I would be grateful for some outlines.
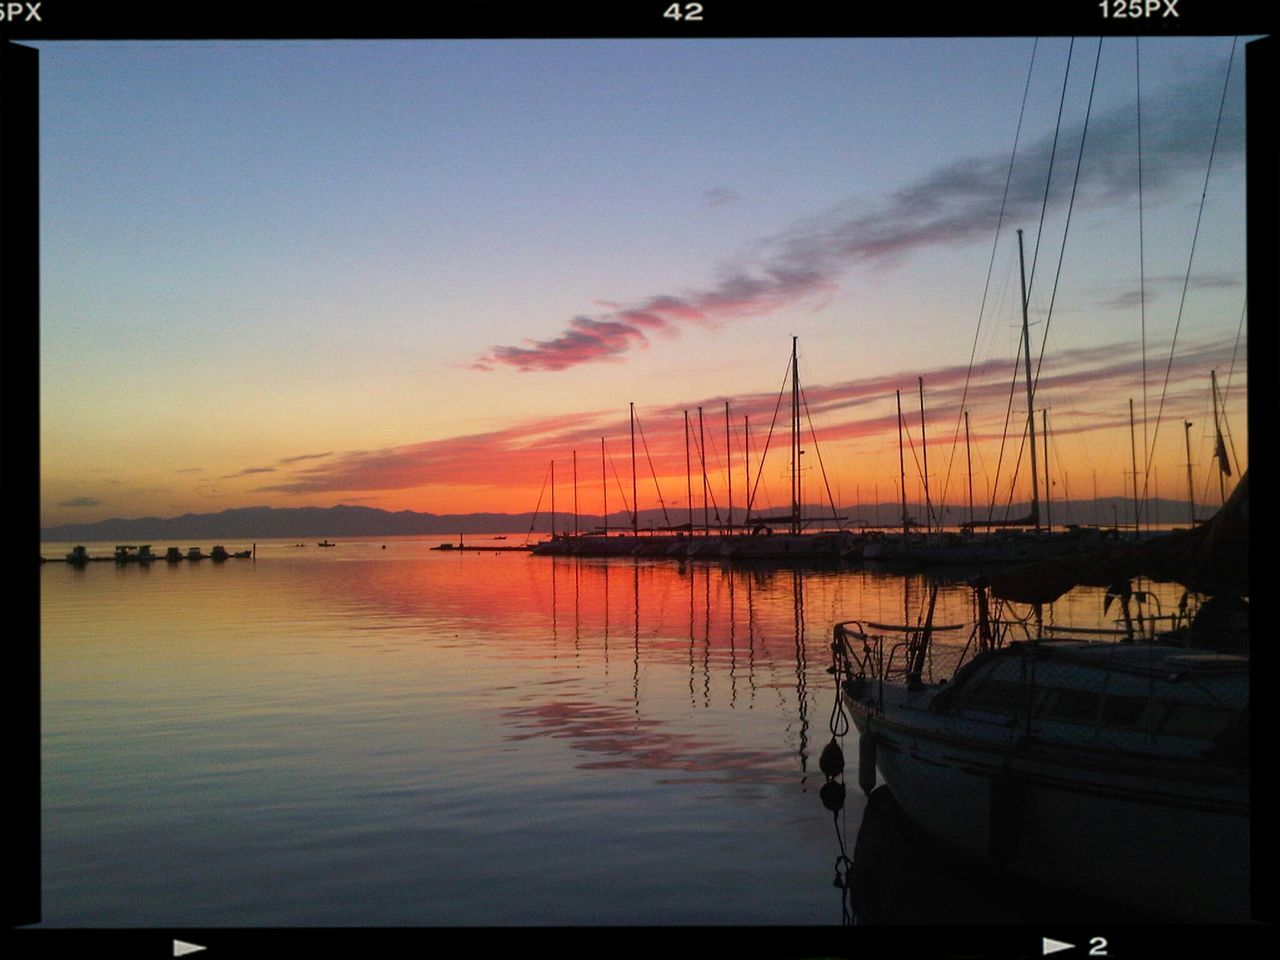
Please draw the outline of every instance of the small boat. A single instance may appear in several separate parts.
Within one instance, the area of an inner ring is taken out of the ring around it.
[[[170,546],[167,550],[164,559],[169,563],[181,562],[183,560],[183,556],[179,548]]]
[[[212,548],[211,555],[211,559],[216,562],[221,562],[227,560],[230,555],[223,545],[216,545]]]
[[[318,543],[318,547],[332,547],[336,546],[336,543],[326,540]]]
[[[77,545],[71,552],[66,554],[65,559],[67,563],[77,566],[84,566],[91,560],[84,545]]]
[[[191,547],[187,554],[187,559],[190,561],[198,561],[206,558],[206,555],[202,553],[199,547]]]

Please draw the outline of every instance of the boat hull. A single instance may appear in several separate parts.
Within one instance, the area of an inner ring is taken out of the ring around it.
[[[894,718],[892,708],[879,715],[864,704],[853,704],[853,719],[861,735],[875,742],[875,764],[907,817],[926,835],[956,853],[1009,876],[1125,905],[1149,917],[1194,922],[1230,922],[1248,919],[1249,806],[1245,771],[1188,761],[1146,760],[1034,745],[1010,746],[1013,733],[1001,744]]]

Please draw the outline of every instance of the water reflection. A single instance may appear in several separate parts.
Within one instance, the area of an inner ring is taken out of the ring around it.
[[[852,915],[853,830],[867,800],[851,785],[838,811],[821,806],[822,790],[858,768],[852,755],[834,778],[822,767],[823,744],[849,740],[828,718],[831,624],[837,620],[916,621],[930,580],[875,570],[734,569],[696,562],[424,552],[391,541],[366,557],[344,542],[341,557],[260,554],[257,564],[42,567],[42,630],[49,837],[46,881],[52,918],[88,924],[86,888],[104,904],[95,918],[131,923],[144,913],[189,919],[197,902],[220,922],[253,923],[258,916],[241,901],[242,877],[261,875],[268,860],[294,871],[274,908],[287,922],[317,922],[319,904],[345,904],[344,922],[421,923],[427,908],[404,895],[435,904],[432,922],[496,923],[487,891],[497,856],[516,864],[507,881],[525,912],[506,922],[834,922],[830,867],[834,855],[843,915]],[[962,583],[939,583],[937,620],[973,623],[972,594]],[[172,905],[144,879],[169,870],[186,877],[200,895]],[[1044,616],[1102,626],[1102,591]],[[604,881],[594,873],[589,838],[607,837],[618,876]],[[82,875],[82,852],[91,846],[119,887]],[[135,837],[146,832],[156,839],[141,867]],[[495,837],[495,822],[520,825]],[[534,903],[517,894],[546,889]],[[190,784],[208,787],[194,802]]]

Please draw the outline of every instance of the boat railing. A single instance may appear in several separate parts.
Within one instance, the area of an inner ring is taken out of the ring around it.
[[[909,684],[919,681],[922,662],[933,632],[961,630],[964,624],[911,626],[888,625],[866,621],[851,620],[838,623],[833,628],[832,650],[836,662],[833,670],[844,673],[853,684],[877,683],[877,702],[883,710],[883,694],[885,681],[902,680]]]

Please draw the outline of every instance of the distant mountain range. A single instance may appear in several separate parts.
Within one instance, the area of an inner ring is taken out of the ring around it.
[[[90,523],[53,526],[41,529],[42,541],[186,541],[200,537],[235,541],[307,537],[484,534],[534,532],[545,535],[552,531],[549,513],[481,513],[441,515],[408,511],[392,512],[368,507],[340,505],[328,508],[288,508],[252,507],[173,517],[116,518]],[[1054,525],[1069,522],[1088,524],[1132,523],[1132,501],[1119,497],[1052,504]],[[900,520],[901,504],[887,503],[844,508],[840,512],[852,520],[892,525]],[[1187,503],[1162,499],[1147,506],[1155,523],[1187,523]],[[641,510],[639,520],[641,528],[669,525],[662,510]],[[942,517],[948,526],[968,518],[967,506],[949,505]],[[578,528],[585,531],[603,526],[601,515],[579,515]],[[620,512],[608,516],[610,530],[629,528],[630,515]],[[555,529],[562,532],[573,527],[573,514],[557,511]],[[804,515],[817,518],[830,517],[830,507],[806,506]],[[668,510],[671,524],[688,521],[685,509]],[[923,522],[923,505],[907,504],[910,516]],[[1023,516],[1029,510],[1026,504],[1013,504],[1007,516]],[[1197,512],[1202,518],[1213,514],[1214,508],[1206,505]],[[702,523],[702,509],[694,509],[695,525]],[[713,526],[719,521],[713,510],[710,520]],[[742,514],[735,510],[735,519],[740,523]]]

